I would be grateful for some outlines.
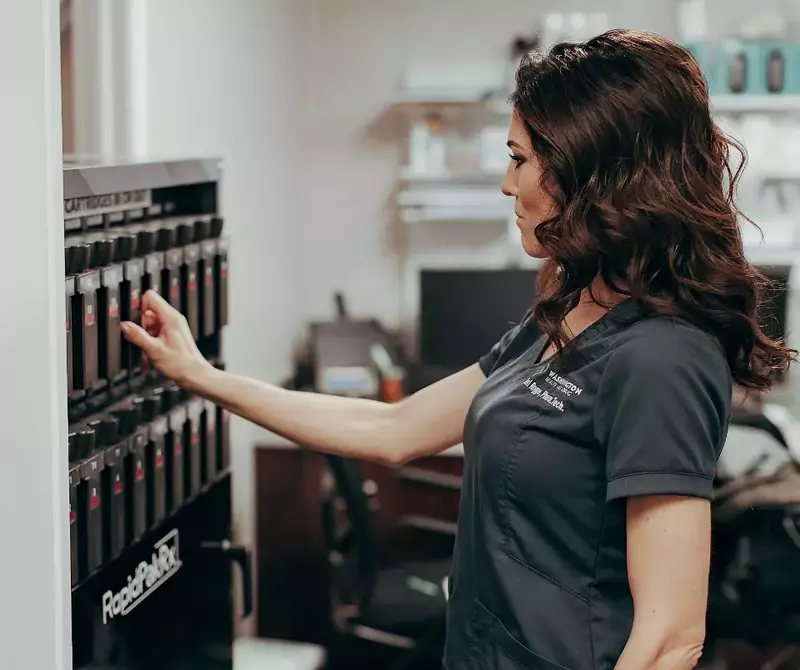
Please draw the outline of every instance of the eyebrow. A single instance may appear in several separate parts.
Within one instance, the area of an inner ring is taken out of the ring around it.
[[[510,140],[506,143],[509,148],[516,148],[522,151],[524,151],[524,147],[523,147],[514,141]]]

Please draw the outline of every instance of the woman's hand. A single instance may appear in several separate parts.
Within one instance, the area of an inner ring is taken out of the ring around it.
[[[167,303],[157,292],[150,290],[145,293],[142,299],[143,327],[130,322],[123,322],[122,331],[127,340],[141,348],[146,356],[159,372],[183,386],[189,383],[210,367],[210,363],[204,358],[198,349],[184,316]]]

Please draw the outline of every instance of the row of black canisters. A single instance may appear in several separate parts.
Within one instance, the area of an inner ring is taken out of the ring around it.
[[[68,389],[70,396],[77,392],[94,390],[138,372],[142,367],[141,352],[127,343],[121,335],[120,325],[125,319],[141,324],[141,295],[150,288],[156,290],[185,315],[196,340],[219,333],[228,321],[228,240],[220,237],[223,219],[215,217],[210,220],[202,219],[192,222],[162,220],[153,225],[141,225],[138,229],[87,235],[76,238],[65,249],[66,270]]]
[[[102,415],[71,427],[69,438],[70,532],[72,579],[74,585],[122,553],[127,547],[158,527],[167,517],[189,501],[229,466],[229,415],[222,408],[196,397],[190,397],[175,385],[153,388],[145,394],[123,402]]]

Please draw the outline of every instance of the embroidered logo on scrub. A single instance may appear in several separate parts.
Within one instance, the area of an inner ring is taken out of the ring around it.
[[[550,391],[568,397],[577,396],[582,393],[583,389],[551,370],[550,370],[547,375],[537,383],[533,378],[528,378],[523,382],[525,387],[529,390],[532,395],[542,400],[559,411],[564,412],[564,401]],[[551,390],[544,388],[545,385],[549,386]]]
[[[551,370],[545,380],[545,382],[567,397],[578,396],[581,394],[583,389],[566,379],[560,376]]]

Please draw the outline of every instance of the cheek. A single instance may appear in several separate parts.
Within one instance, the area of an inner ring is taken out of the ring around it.
[[[527,184],[520,183],[520,200],[527,218],[530,216],[535,217],[547,210],[547,200],[537,181],[530,180]]]
[[[527,218],[533,218],[535,223],[545,219],[552,215],[555,208],[555,204],[553,199],[547,191],[542,187],[540,179],[541,172],[532,170],[526,175],[521,175],[519,185],[520,200]]]

